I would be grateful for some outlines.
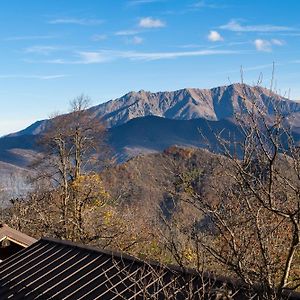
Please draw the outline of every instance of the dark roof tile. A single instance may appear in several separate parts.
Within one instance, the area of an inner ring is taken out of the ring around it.
[[[162,299],[202,299],[203,289],[205,280],[206,295],[214,293],[226,284],[228,289],[235,291],[240,290],[233,299],[245,299],[242,291],[235,282],[220,278],[214,278],[206,275],[202,277],[196,272],[192,270],[184,270],[178,267],[170,266],[164,266],[154,262],[145,262],[130,256],[110,251],[101,250],[91,247],[80,246],[73,243],[51,239],[42,239],[0,264],[0,299],[61,299],[91,300],[136,299]],[[291,299],[300,299],[295,293]]]

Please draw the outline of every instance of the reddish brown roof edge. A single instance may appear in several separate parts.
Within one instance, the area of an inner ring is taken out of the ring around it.
[[[15,229],[10,227],[9,226],[5,224],[1,224],[0,227],[0,240],[6,238],[16,243],[26,247],[27,246],[29,246],[36,242],[37,242],[37,240]]]

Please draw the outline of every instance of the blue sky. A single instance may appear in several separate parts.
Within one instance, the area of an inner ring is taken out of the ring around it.
[[[90,96],[94,105],[120,96],[131,90],[148,90],[153,91],[174,90],[187,87],[209,88],[240,81],[240,65],[244,67],[244,80],[251,84],[257,81],[259,74],[263,73],[263,85],[269,86],[272,72],[272,63],[275,62],[275,80],[277,89],[283,94],[290,90],[291,98],[300,100],[300,46],[300,1],[296,0],[250,0],[203,0],[25,0],[0,0],[0,7],[0,135],[21,129],[38,119],[47,118],[52,112],[63,112],[67,110],[69,101],[83,92]]]

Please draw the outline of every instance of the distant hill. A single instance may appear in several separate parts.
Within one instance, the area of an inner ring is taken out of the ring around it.
[[[202,138],[202,133],[208,138],[212,147],[216,144],[213,131],[218,132],[225,128],[237,136],[240,134],[237,126],[229,120],[213,121],[208,121],[204,119],[182,120],[175,120],[152,116],[145,117],[133,119],[122,125],[110,128],[107,133],[107,138],[108,142],[119,161],[122,162],[137,155],[145,153],[160,152],[173,145],[188,147],[208,148],[207,141]],[[39,151],[36,141],[40,135],[10,135],[0,139],[0,155],[1,161],[10,164],[23,168],[27,167]]]
[[[217,143],[214,134],[220,132],[225,128],[227,132],[234,133],[235,138],[240,138],[240,132],[238,126],[229,120],[212,121],[208,121],[204,119],[180,120],[175,120],[152,116],[133,119],[122,125],[111,128],[108,132],[108,141],[118,155],[120,161],[124,161],[139,154],[155,152],[160,152],[173,145],[190,148],[212,148],[217,152]]]
[[[37,136],[32,134],[28,135],[23,135],[11,135],[0,138],[0,161],[3,162],[14,165],[19,167],[24,168],[28,167],[28,165],[32,160],[36,154],[38,150],[38,145],[37,147],[36,140]]]
[[[174,205],[173,201],[176,201],[176,194],[179,193],[183,195],[175,184],[178,180],[178,176],[187,173],[196,169],[201,171],[201,183],[205,187],[209,187],[209,182],[216,176],[219,166],[216,156],[207,150],[199,149],[191,149],[176,147],[168,147],[164,152],[137,156],[121,164],[102,172],[101,176],[104,182],[106,188],[112,197],[116,199],[120,198],[127,203],[134,203],[137,205],[143,205],[146,210],[151,214],[155,214],[158,207],[169,210],[167,214],[172,212]]]

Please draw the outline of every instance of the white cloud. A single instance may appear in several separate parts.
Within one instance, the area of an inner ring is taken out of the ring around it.
[[[133,1],[129,1],[128,4],[132,6],[140,5],[144,4],[148,4],[160,2],[164,2],[166,0],[131,0]]]
[[[136,35],[132,37],[131,38],[131,34],[127,35],[129,34],[125,35],[124,34],[121,36],[125,36],[125,37],[124,41],[128,44],[132,44],[137,45],[142,44],[144,41],[145,40],[141,37]]]
[[[262,65],[258,65],[250,67],[243,68],[243,71],[255,71],[265,69],[269,69],[274,67],[274,64],[266,64]],[[276,64],[277,66],[280,64]]]
[[[132,43],[138,45],[138,44],[142,44],[144,40],[144,39],[138,36],[134,36],[132,40]]]
[[[271,69],[275,66],[274,65],[273,63],[269,63],[271,64],[257,65],[248,67],[242,66],[242,68],[244,72],[246,71],[248,72],[262,70],[267,69]],[[220,74],[239,73],[240,73],[241,70],[239,69],[231,69],[233,70],[229,70],[220,72],[217,73]],[[276,66],[279,66],[283,64],[276,63]]]
[[[126,36],[135,35],[139,33],[139,31],[135,30],[122,30],[124,31],[119,31],[115,33],[115,35],[120,36]]]
[[[213,42],[223,41],[224,39],[219,32],[213,30],[212,29],[208,35],[208,39]]]
[[[300,32],[290,32],[286,33],[279,33],[278,35],[282,36],[293,37],[299,37],[300,36]]]
[[[106,62],[112,60],[112,57],[110,57],[107,55],[105,55],[105,51],[101,52],[80,52],[78,53],[80,57],[80,61],[74,62],[77,63],[90,64],[97,63],[101,63]]]
[[[254,44],[257,50],[259,51],[266,52],[270,52],[272,51],[272,47],[273,45],[278,46],[283,46],[284,44],[284,42],[280,40],[274,39],[270,40],[256,39],[254,42]]]
[[[44,61],[40,61],[37,63],[62,64],[91,64],[102,63],[111,61],[119,59],[138,60],[143,61],[151,61],[169,59],[173,59],[185,57],[196,57],[216,55],[227,55],[240,53],[238,51],[224,50],[217,50],[207,49],[205,50],[193,51],[171,52],[148,52],[126,51],[102,50],[98,51],[82,52],[78,52],[77,54],[79,58],[76,60],[71,60],[57,59]],[[29,61],[32,63],[35,61]]]
[[[254,42],[255,46],[257,50],[258,51],[267,52],[271,52],[272,50],[272,45],[268,40],[256,39]]]
[[[279,46],[282,46],[286,43],[284,41],[276,39],[273,39],[271,40],[272,44]]]
[[[153,60],[170,59],[178,58],[183,57],[190,57],[205,56],[216,55],[227,54],[231,54],[236,53],[235,51],[219,50],[201,50],[197,51],[193,51],[175,52],[151,52],[141,53],[137,52],[125,53],[125,57],[126,57],[132,60],[144,60],[149,61]]]
[[[218,9],[221,8],[225,8],[226,6],[218,4],[211,2],[203,1],[199,1],[195,3],[190,6],[196,8],[200,9],[203,8]]]
[[[31,40],[38,40],[51,39],[56,38],[56,36],[48,35],[36,35],[32,36],[18,36],[10,37],[3,39],[6,41],[14,41]]]
[[[186,44],[182,45],[179,45],[176,47],[184,49],[199,48],[203,48],[204,46],[205,45],[195,44]]]
[[[226,24],[219,27],[220,29],[232,31],[237,32],[274,32],[287,31],[291,31],[295,30],[295,28],[284,26],[271,25],[267,24],[263,25],[245,25],[247,26],[242,25],[238,22],[235,20],[231,20],[230,22]]]
[[[93,41],[102,41],[106,39],[107,39],[107,35],[103,34],[96,34],[92,36],[91,39]]]
[[[204,56],[220,54],[229,54],[229,52],[227,51],[223,51],[203,50],[199,50],[201,51],[196,51],[176,52],[164,52],[142,53],[136,52],[126,53],[125,52],[124,57],[134,60],[146,60],[150,61],[151,60],[172,59],[182,57]]]
[[[151,17],[148,17],[140,19],[139,26],[143,28],[159,28],[164,27],[167,25],[163,21],[159,19],[155,19]]]
[[[30,79],[47,80],[56,79],[68,77],[69,76],[64,74],[46,75],[18,75],[14,74],[2,75],[0,73],[0,79]]]
[[[59,47],[51,46],[33,46],[25,49],[23,50],[27,53],[32,53],[44,55],[48,55],[53,52],[56,51],[60,50],[60,48]]]
[[[52,24],[67,24],[84,25],[98,25],[103,23],[105,21],[98,19],[86,19],[68,18],[60,18],[62,19],[57,19],[51,20],[47,23]]]

